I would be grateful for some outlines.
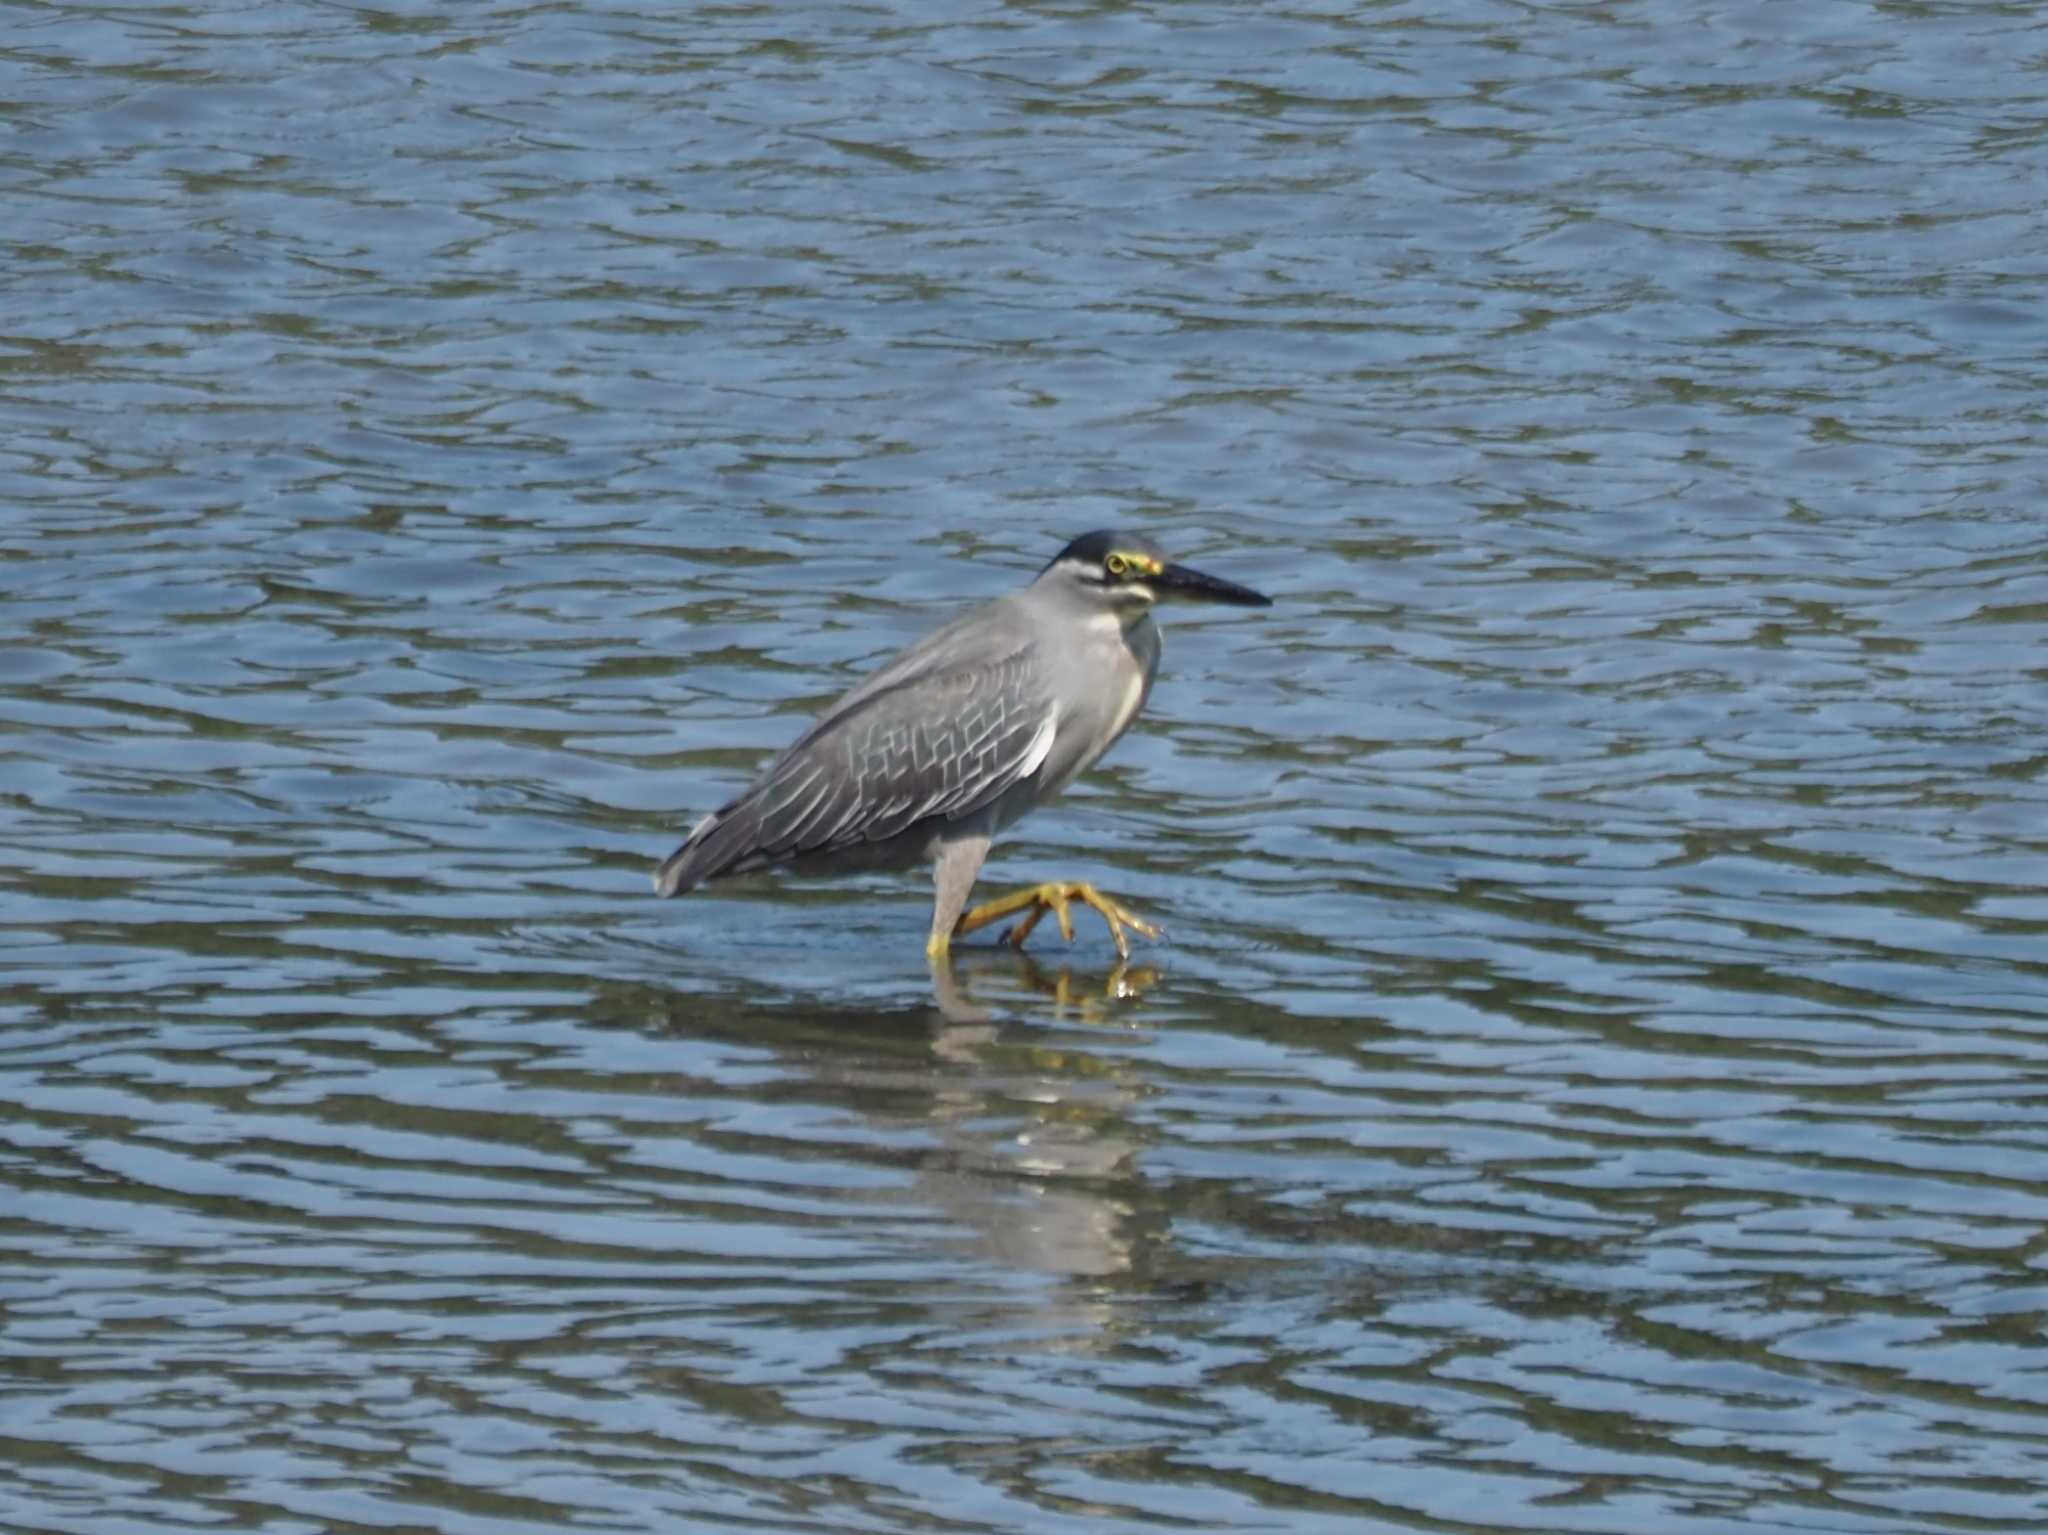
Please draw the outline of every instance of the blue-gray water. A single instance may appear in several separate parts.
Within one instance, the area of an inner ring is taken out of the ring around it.
[[[2048,1525],[2048,433],[2048,36],[2031,7],[1935,4],[598,6],[24,5],[0,8],[0,1518],[8,1532],[1165,1531],[2037,1532]],[[1094,877],[1168,927],[1120,977],[1098,923],[926,974],[922,878],[736,887],[655,902],[650,864],[826,699],[952,608],[1020,581],[1072,532],[1119,523],[1279,597],[1271,611],[1176,614],[1149,716],[1091,779],[1001,847],[985,889],[1048,874]]]

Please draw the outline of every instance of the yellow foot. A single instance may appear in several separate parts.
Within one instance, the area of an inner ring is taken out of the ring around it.
[[[1107,924],[1120,958],[1129,959],[1129,947],[1123,929],[1129,928],[1149,938],[1159,938],[1160,930],[1084,882],[1049,882],[986,902],[963,915],[954,926],[954,935],[964,934],[1021,911],[1027,914],[1006,937],[1018,949],[1048,910],[1055,914],[1064,937],[1071,943],[1075,931],[1068,904],[1077,900],[1101,913]]]

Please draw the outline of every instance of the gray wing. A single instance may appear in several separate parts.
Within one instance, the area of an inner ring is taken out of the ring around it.
[[[963,664],[943,665],[944,629],[848,694],[738,797],[698,825],[656,874],[656,890],[668,896],[720,875],[888,840],[926,821],[957,821],[973,816],[1042,767],[1054,744],[1056,708],[1029,646]]]
[[[965,612],[906,647],[828,707],[790,749],[791,753],[878,695],[940,673],[964,669],[997,667],[1011,656],[1031,647],[1035,632],[1013,593]]]

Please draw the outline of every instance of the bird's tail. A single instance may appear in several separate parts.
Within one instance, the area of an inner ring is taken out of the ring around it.
[[[696,823],[680,846],[659,864],[653,877],[654,890],[660,896],[666,898],[690,889],[714,872],[708,865],[706,842],[707,834],[716,828],[720,817],[714,813],[705,816]]]

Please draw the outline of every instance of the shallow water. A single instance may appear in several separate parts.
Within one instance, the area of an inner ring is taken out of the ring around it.
[[[0,1527],[30,1531],[638,1530],[2032,1532],[2048,1524],[2048,700],[2039,33],[2025,9],[1918,5],[1244,8],[1197,4],[876,8],[11,8],[0,387]],[[924,969],[925,882],[751,883],[655,902],[650,865],[823,702],[953,608],[1020,582],[1072,532],[1124,523],[1280,599],[1269,612],[1177,612],[1148,718],[1088,780],[1001,845],[988,884],[1093,876],[1168,928],[1120,971],[1098,925]]]

